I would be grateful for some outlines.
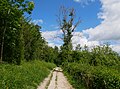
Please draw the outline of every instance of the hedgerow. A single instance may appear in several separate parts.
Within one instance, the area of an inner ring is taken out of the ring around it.
[[[76,82],[80,84],[81,83],[83,83],[86,88],[87,89],[120,89],[120,71],[115,69],[116,68],[109,68],[105,66],[92,66],[84,64],[76,63],[70,63],[64,67],[64,69],[68,74],[74,78]],[[75,85],[78,86],[80,85]],[[79,89],[78,87],[77,89]]]

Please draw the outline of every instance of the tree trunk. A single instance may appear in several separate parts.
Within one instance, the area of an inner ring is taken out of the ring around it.
[[[0,57],[0,63],[2,63],[3,59],[3,55],[4,45],[4,41],[6,29],[6,25],[3,32],[3,33],[1,45],[1,49],[0,52],[1,50],[0,54],[1,52]]]

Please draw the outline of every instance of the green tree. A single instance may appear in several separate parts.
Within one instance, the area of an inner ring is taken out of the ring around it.
[[[22,27],[23,31],[24,44],[24,48],[25,52],[24,51],[25,58],[27,61],[37,59],[41,59],[43,53],[43,49],[46,44],[45,40],[42,38],[40,30],[41,27],[37,25],[32,24],[34,23],[30,23],[26,21],[23,23],[23,29]]]
[[[108,43],[107,45],[99,46],[96,47],[92,49],[91,56],[90,64],[92,65],[96,65],[94,66],[99,65],[103,65],[110,66],[119,64],[120,59],[118,53],[114,52],[111,47],[109,47]]]
[[[56,45],[54,48],[54,57],[55,55],[54,59],[54,63],[58,66],[59,62],[58,56],[59,54],[59,49]]]
[[[1,53],[0,58],[0,62],[4,61],[18,63],[16,64],[20,64],[20,61],[23,57],[23,49],[22,38],[21,21],[22,21],[24,12],[26,12],[30,13],[31,11],[34,7],[34,6],[33,2],[28,2],[25,0],[0,0],[0,24],[1,22],[0,26],[1,24],[0,33],[0,55]]]

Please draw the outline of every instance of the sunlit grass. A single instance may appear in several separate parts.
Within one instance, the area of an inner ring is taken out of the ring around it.
[[[42,80],[46,77],[47,77],[50,72],[51,69],[55,67],[55,65],[54,64],[38,61],[33,61],[29,62],[22,62],[22,65],[18,66],[16,65],[4,64],[0,65],[0,89],[36,89],[40,82],[42,82]]]

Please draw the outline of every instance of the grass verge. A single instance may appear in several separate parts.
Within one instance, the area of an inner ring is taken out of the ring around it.
[[[54,64],[50,63],[48,63],[40,61],[34,60],[36,61],[26,62],[22,62],[22,63],[19,67],[18,65],[2,64],[0,66],[0,89],[36,89],[39,84],[39,83],[43,81],[45,77],[47,77],[50,72],[50,70],[52,70],[55,66]]]

